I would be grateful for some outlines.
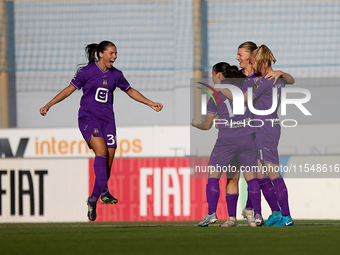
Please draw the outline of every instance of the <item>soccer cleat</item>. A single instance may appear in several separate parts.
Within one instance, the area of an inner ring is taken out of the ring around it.
[[[220,225],[218,226],[221,227],[238,227],[238,223],[235,217],[230,217],[227,221]]]
[[[276,223],[280,220],[282,216],[281,211],[273,211],[271,215],[269,217],[265,223],[266,226],[271,226]]]
[[[200,222],[198,224],[199,227],[206,227],[210,225],[208,224],[213,224],[217,222],[217,218],[216,213],[214,213],[210,215],[206,215],[204,219]]]
[[[251,227],[255,227],[257,226],[255,222],[255,217],[253,215],[253,210],[247,210],[245,207],[242,212],[242,216],[248,220],[248,225]]]
[[[271,226],[294,226],[294,222],[290,215],[286,216],[282,216],[280,220]]]
[[[119,200],[115,198],[109,193],[104,194],[106,195],[101,195],[100,202],[103,204],[111,204],[119,202],[117,201]]]
[[[97,216],[96,211],[96,203],[94,203],[90,201],[90,196],[87,200],[88,210],[87,216],[90,221],[95,221]]]
[[[256,214],[255,217],[255,222],[256,226],[260,226],[264,225],[264,221],[261,215],[260,214]]]

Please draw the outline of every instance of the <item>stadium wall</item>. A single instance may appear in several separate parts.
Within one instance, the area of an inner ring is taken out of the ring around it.
[[[11,126],[20,128],[41,127],[77,127],[77,113],[81,93],[76,93],[59,105],[53,107],[44,119],[39,114],[39,108],[44,105],[60,91],[68,85],[80,63],[86,63],[84,48],[86,44],[108,40],[114,41],[118,48],[118,58],[114,65],[122,71],[131,85],[152,99],[163,103],[165,107],[162,112],[156,115],[133,102],[127,96],[117,92],[115,104],[117,123],[122,126],[153,125],[187,125],[190,121],[188,104],[190,81],[193,77],[194,59],[194,47],[193,0],[141,1],[62,1],[16,0],[7,2],[7,47],[10,99]],[[204,46],[201,50],[204,65],[197,67],[210,77],[211,68],[216,62],[225,61],[237,65],[236,56],[237,48],[242,42],[250,40],[260,45],[265,44],[272,49],[277,61],[273,69],[279,69],[289,73],[295,78],[339,78],[339,19],[340,1],[297,0],[283,1],[260,0],[252,1],[208,1],[201,1],[203,18],[202,31],[200,40]],[[336,95],[340,93],[338,85],[330,85],[326,83],[305,87],[311,90],[312,98],[310,105],[314,118],[297,118],[302,123],[340,123],[339,115],[331,109],[337,109],[339,105]],[[300,86],[298,82],[293,86]]]

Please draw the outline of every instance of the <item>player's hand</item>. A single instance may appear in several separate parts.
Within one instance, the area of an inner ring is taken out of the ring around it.
[[[40,109],[40,113],[43,117],[44,116],[48,113],[46,112],[50,109],[49,108],[45,106],[41,108]]]
[[[191,124],[193,127],[197,127],[197,126],[199,123],[194,119],[193,118]]]
[[[213,121],[217,119],[219,119],[219,115],[216,115],[213,119]],[[218,129],[218,125],[219,124],[215,123],[215,128]]]
[[[163,107],[164,106],[160,103],[153,102],[153,103],[149,106],[157,112],[161,111]]]
[[[277,71],[273,70],[271,71],[269,71],[265,77],[265,79],[272,80],[270,79],[275,79],[273,84],[275,84],[277,80],[281,77],[282,77],[283,73],[282,71],[278,70]]]

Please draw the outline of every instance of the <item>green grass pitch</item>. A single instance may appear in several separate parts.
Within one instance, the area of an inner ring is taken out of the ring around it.
[[[218,224],[203,228],[197,227],[197,222],[108,222],[102,223],[98,222],[80,223],[0,223],[0,255],[26,254],[43,255],[90,254],[94,255],[109,254],[166,254],[187,255],[192,254],[197,255],[202,254],[206,255],[221,254],[272,254],[276,255],[281,254],[289,255],[296,254],[339,254],[340,221],[321,221],[317,220],[309,221],[296,220],[294,227],[263,227],[251,228],[247,226],[245,221],[240,221],[240,228],[219,228]]]

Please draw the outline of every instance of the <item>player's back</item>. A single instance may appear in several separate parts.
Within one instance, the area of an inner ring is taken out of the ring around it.
[[[218,136],[219,138],[224,137],[232,137],[243,136],[248,135],[254,132],[253,128],[249,126],[249,122],[252,118],[252,115],[248,108],[247,108],[245,104],[245,111],[244,115],[233,115],[233,101],[226,97],[222,92],[218,92],[218,96],[220,97],[221,101],[220,103],[219,99],[216,94],[213,94],[215,101],[211,98],[208,103],[207,112],[218,114],[220,120],[216,120],[216,123],[218,123],[219,132]],[[241,89],[244,94],[247,88],[243,86],[236,86]]]
[[[280,105],[281,92],[281,88],[285,86],[283,79],[278,79],[274,85],[274,79],[270,80],[266,79],[263,77],[256,81],[256,82],[252,87],[252,92],[255,97],[253,101],[254,108],[257,110],[263,110],[261,111],[267,110],[272,108],[273,102],[273,95],[277,100],[277,104],[275,108],[272,113],[266,115],[262,115],[254,114],[254,119],[261,119],[264,123],[262,127],[258,128],[257,132],[266,133],[276,133],[280,132],[280,125],[279,118],[277,113]],[[273,88],[277,88],[277,93],[273,93]]]

